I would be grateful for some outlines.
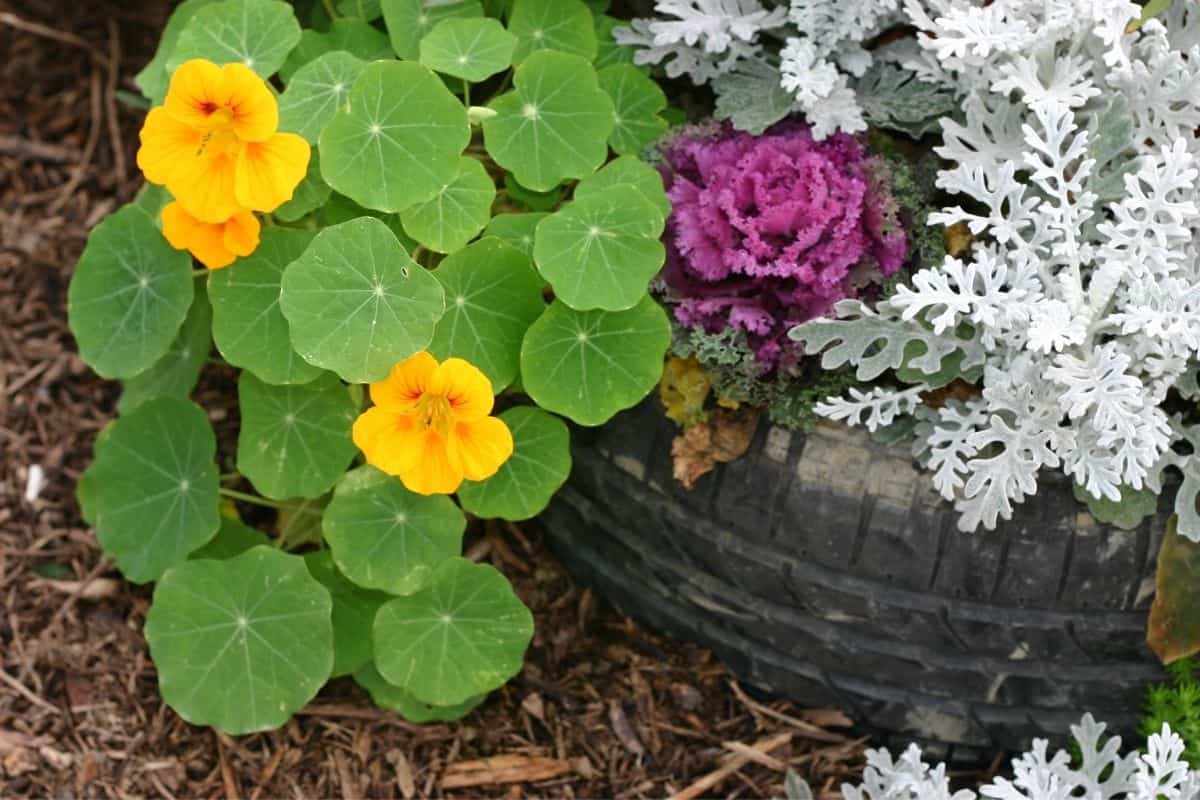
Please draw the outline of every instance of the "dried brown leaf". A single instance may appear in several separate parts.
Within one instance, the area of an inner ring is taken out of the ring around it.
[[[730,462],[742,456],[750,446],[757,424],[758,412],[749,408],[736,410],[717,408],[709,412],[705,421],[692,426],[676,437],[672,444],[673,468],[674,477],[690,490],[702,476],[712,471],[717,463]]]

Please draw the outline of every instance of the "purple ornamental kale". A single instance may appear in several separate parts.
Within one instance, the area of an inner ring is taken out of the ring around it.
[[[716,333],[731,327],[745,332],[764,371],[793,368],[801,354],[785,334],[792,326],[827,313],[838,299],[862,295],[899,270],[908,250],[907,236],[899,220],[899,206],[891,194],[883,161],[869,157],[859,139],[842,133],[814,142],[807,125],[785,122],[757,137],[725,127],[686,131],[663,146],[662,172],[672,208],[666,231],[667,261],[661,276],[678,323]]]

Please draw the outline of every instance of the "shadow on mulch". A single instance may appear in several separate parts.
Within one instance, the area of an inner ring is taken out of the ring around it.
[[[838,712],[797,710],[782,702],[764,706],[744,696],[710,652],[651,636],[574,585],[545,548],[535,527],[492,526],[475,532],[470,554],[502,568],[536,616],[537,633],[523,673],[460,724],[414,726],[379,710],[349,680],[337,680],[283,730],[235,739],[186,724],[161,703],[141,631],[150,591],[127,584],[103,561],[93,535],[79,519],[72,488],[90,457],[93,437],[113,414],[118,387],[93,377],[79,359],[66,326],[65,298],[69,276],[91,226],[132,196],[140,184],[133,157],[142,112],[122,106],[116,94],[151,54],[169,6],[164,1],[129,4],[25,0],[18,5],[0,2],[0,441],[0,796],[299,797],[491,796],[622,797],[663,796],[692,787],[689,796],[781,797],[784,769],[790,765],[829,798],[840,780],[860,770],[862,742],[847,738]],[[225,460],[230,457],[229,377],[216,370],[203,381],[198,397],[223,433]],[[35,501],[24,498],[31,465],[44,469],[46,484]]]

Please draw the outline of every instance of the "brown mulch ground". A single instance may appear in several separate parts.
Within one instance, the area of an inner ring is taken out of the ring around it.
[[[131,197],[141,183],[132,159],[142,112],[124,106],[115,95],[149,56],[166,15],[167,3],[97,3],[61,0],[0,1],[0,796],[287,797],[503,796],[608,797],[662,796],[691,787],[695,796],[782,797],[784,768],[792,766],[824,796],[861,766],[862,742],[847,738],[838,713],[803,711],[778,702],[765,706],[743,695],[710,652],[653,637],[574,585],[544,547],[536,528],[479,530],[471,553],[505,570],[535,615],[538,631],[523,673],[462,723],[418,727],[376,710],[351,681],[336,681],[282,731],[234,739],[186,724],[161,703],[141,631],[150,591],[128,585],[105,563],[73,500],[74,482],[90,458],[92,439],[114,412],[117,388],[92,376],[76,355],[66,324],[65,301],[68,279],[90,226]],[[229,377],[216,368],[203,382],[199,396],[228,440]],[[32,503],[24,498],[30,465],[44,469],[47,485]],[[696,783],[716,772],[722,779]]]

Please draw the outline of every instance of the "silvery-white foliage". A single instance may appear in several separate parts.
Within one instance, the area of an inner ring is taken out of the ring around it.
[[[738,113],[729,115],[739,127],[756,132],[794,112],[802,112],[812,126],[814,135],[820,139],[836,131],[855,132],[866,130],[868,124],[892,124],[902,130],[923,131],[927,119],[946,109],[949,95],[927,83],[909,82],[910,73],[893,62],[889,73],[867,72],[879,59],[861,45],[903,18],[898,0],[696,0],[660,0],[654,5],[658,17],[637,19],[613,32],[617,42],[637,47],[636,64],[661,64],[671,78],[686,74],[697,84],[711,83],[719,98],[745,91],[745,82],[722,84],[720,77],[745,69],[746,61],[768,66],[773,85],[785,89],[790,102],[781,106],[773,101],[759,110],[738,105]],[[870,97],[861,104],[857,91],[860,84]],[[763,42],[768,31],[770,43]],[[724,105],[737,105],[732,99]]]
[[[1089,713],[1071,730],[1081,756],[1075,763],[1065,750],[1049,754],[1046,740],[1035,740],[1033,749],[1012,760],[1010,778],[997,778],[980,788],[978,794],[971,790],[951,791],[944,763],[932,767],[922,761],[920,750],[914,743],[897,760],[886,750],[868,750],[862,784],[841,786],[844,800],[975,800],[980,797],[995,800],[1196,800],[1200,795],[1200,773],[1193,772],[1182,758],[1185,743],[1165,724],[1160,732],[1149,737],[1145,755],[1134,752],[1121,755],[1121,737],[1104,737],[1105,725],[1094,720]]]
[[[1119,499],[1121,487],[1160,489],[1163,469],[1176,468],[1185,478],[1176,502],[1180,534],[1200,541],[1200,516],[1195,511],[1200,472],[1197,438],[1160,407],[1170,389],[1196,394],[1195,365],[1200,354],[1200,207],[1195,200],[1200,155],[1200,12],[1178,10],[1126,34],[1141,7],[1127,0],[997,0],[986,7],[972,0],[907,0],[905,9],[922,34],[908,64],[924,80],[939,81],[961,94],[965,120],[943,119],[944,144],[937,152],[950,163],[937,185],[964,200],[930,217],[933,224],[965,224],[977,238],[968,255],[922,269],[873,310],[857,300],[838,303],[835,319],[813,321],[792,332],[829,365],[855,364],[862,380],[901,366],[929,377],[942,371],[943,359],[961,357],[961,370],[982,366],[982,396],[940,409],[917,407],[918,452],[931,468],[938,492],[958,505],[962,529],[991,528],[1036,491],[1040,469],[1061,469],[1095,498]],[[908,405],[906,392],[877,391],[822,403],[821,414],[873,427]]]

